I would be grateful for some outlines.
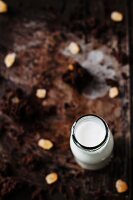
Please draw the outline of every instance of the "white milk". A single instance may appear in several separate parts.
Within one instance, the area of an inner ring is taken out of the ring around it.
[[[110,160],[114,144],[113,137],[105,121],[97,116],[93,115],[86,115],[88,116],[81,117],[78,121],[73,124],[71,132],[70,142],[70,146],[73,154],[77,162],[81,167],[94,170],[95,169],[99,169],[105,166],[109,161]]]
[[[78,123],[76,128],[75,131],[75,136],[79,143],[85,146],[89,147],[93,147],[98,145],[104,140],[106,133],[105,127],[103,123],[104,122],[99,121],[99,122],[93,120],[93,118],[88,119],[88,118],[83,121]]]

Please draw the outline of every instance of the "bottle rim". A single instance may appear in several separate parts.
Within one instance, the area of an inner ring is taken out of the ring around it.
[[[84,115],[78,118],[74,123],[72,127],[72,138],[74,142],[80,149],[88,151],[95,151],[99,149],[106,143],[109,133],[108,134],[109,130],[109,129],[104,119],[94,114],[87,114],[89,115]],[[104,139],[97,145],[92,147],[85,146],[83,145],[79,142],[78,141],[76,138],[75,133],[75,128],[77,124],[82,118],[86,117],[89,116],[90,116],[99,118],[103,123],[105,127],[105,131],[106,131]]]

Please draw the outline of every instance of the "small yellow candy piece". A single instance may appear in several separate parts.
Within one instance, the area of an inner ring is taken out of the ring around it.
[[[7,54],[4,60],[4,62],[7,68],[13,67],[11,66],[14,64],[16,57],[16,53],[10,53],[8,54]]]
[[[110,98],[114,98],[118,96],[119,95],[119,91],[117,87],[114,87],[110,88],[109,92],[109,96]]]
[[[121,22],[123,19],[123,14],[117,11],[115,11],[111,13],[111,19],[116,22]]]
[[[79,53],[80,52],[80,48],[78,44],[74,42],[71,42],[68,47],[69,51],[73,54],[75,55]]]
[[[7,5],[4,1],[0,0],[0,13],[6,13],[8,10],[8,6]]]
[[[48,184],[52,184],[58,180],[58,174],[54,172],[53,172],[49,174],[45,177],[45,179],[47,183]]]
[[[46,96],[46,89],[37,89],[36,94],[37,97],[41,99],[45,98]]]
[[[38,142],[38,146],[44,149],[45,150],[50,150],[53,146],[53,144],[50,140],[46,139],[40,139]]]
[[[126,182],[120,179],[116,181],[116,189],[118,193],[122,193],[127,191],[128,190],[128,186]]]
[[[71,72],[72,71],[74,70],[74,65],[70,64],[69,63],[68,68]]]

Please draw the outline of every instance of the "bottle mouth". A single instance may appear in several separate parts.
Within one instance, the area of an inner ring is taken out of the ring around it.
[[[96,115],[92,114],[90,114],[82,116],[76,120],[72,127],[72,138],[74,142],[76,145],[77,146],[81,149],[88,151],[95,151],[102,147],[105,143],[107,141],[108,135],[108,130],[109,130],[107,125],[105,121],[100,117]],[[90,117],[94,118],[93,117],[101,122],[105,132],[104,136],[101,141],[97,144],[93,146],[85,145],[82,144],[77,138],[75,132],[76,134],[76,130],[78,123],[81,123],[79,122],[84,121],[88,116],[88,118]]]

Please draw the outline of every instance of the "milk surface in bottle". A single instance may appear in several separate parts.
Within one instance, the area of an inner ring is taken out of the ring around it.
[[[83,168],[93,170],[102,168],[107,165],[110,160],[112,153],[114,143],[112,134],[106,122],[101,118],[95,115],[87,115],[82,117],[75,122],[72,127],[70,140],[70,144],[71,150],[78,164]]]

